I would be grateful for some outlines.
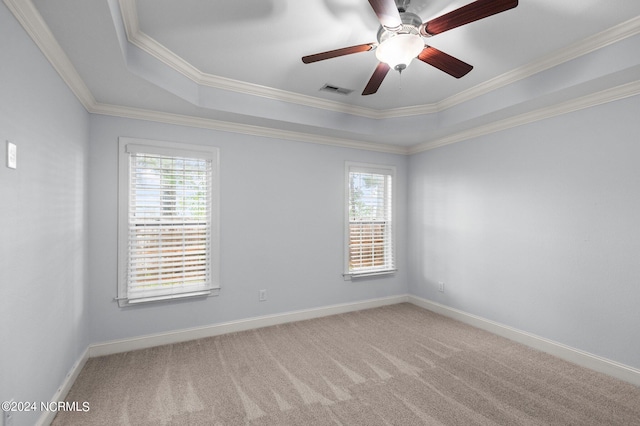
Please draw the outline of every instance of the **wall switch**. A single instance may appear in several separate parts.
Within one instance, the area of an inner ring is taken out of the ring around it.
[[[438,282],[438,291],[440,292],[444,292],[444,282]]]
[[[16,169],[17,167],[17,149],[16,145],[12,143],[7,141],[7,167],[9,168]]]
[[[259,301],[266,301],[267,299],[267,290],[265,289],[261,290],[259,290]]]

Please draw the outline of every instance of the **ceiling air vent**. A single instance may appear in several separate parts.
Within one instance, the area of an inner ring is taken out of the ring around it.
[[[326,91],[328,92],[335,93],[343,95],[348,95],[354,91],[351,89],[342,88],[334,85],[329,84],[325,84],[324,86],[319,89],[322,91]]]

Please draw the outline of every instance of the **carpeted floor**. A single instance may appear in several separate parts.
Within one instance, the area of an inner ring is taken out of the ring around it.
[[[447,425],[640,425],[640,388],[566,362],[489,333],[408,304],[390,306],[91,359],[86,364],[67,397],[67,401],[90,402],[89,412],[59,412],[53,425]]]

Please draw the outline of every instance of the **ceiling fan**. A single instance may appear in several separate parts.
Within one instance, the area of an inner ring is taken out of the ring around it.
[[[518,5],[518,0],[479,0],[423,23],[419,16],[406,10],[411,0],[368,0],[381,24],[377,34],[377,42],[362,44],[305,56],[301,60],[306,64],[342,56],[376,49],[376,57],[380,61],[361,95],[375,94],[391,68],[401,72],[416,58],[456,78],[460,78],[468,73],[474,67],[460,60],[424,43],[422,37],[430,37],[452,29],[496,14],[514,8]]]

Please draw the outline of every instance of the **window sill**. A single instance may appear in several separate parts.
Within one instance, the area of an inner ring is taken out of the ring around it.
[[[364,272],[360,272],[342,273],[345,280],[355,280],[363,278],[374,277],[378,276],[391,275],[396,273],[398,269],[389,269],[391,270],[370,271]]]
[[[118,302],[119,307],[129,307],[139,305],[143,305],[148,303],[165,302],[194,298],[202,298],[214,296],[219,296],[220,288],[213,288],[215,289],[205,290],[195,292],[175,294],[144,297],[132,299],[126,298],[114,298],[114,301]]]

